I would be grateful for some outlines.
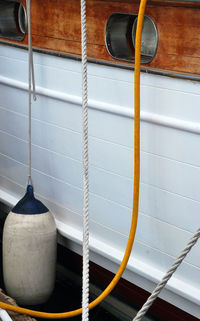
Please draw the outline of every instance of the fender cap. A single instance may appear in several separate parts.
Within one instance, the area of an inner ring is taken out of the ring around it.
[[[40,201],[35,198],[34,193],[33,186],[28,184],[26,193],[24,196],[16,205],[12,210],[12,212],[17,214],[32,215],[47,213],[49,211],[47,207]]]

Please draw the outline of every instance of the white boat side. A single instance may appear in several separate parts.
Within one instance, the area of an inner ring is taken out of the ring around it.
[[[200,107],[200,83],[198,82],[142,73],[141,78],[141,176],[139,222],[133,251],[124,278],[145,289],[151,291],[200,225]],[[118,265],[122,258],[127,240],[131,216],[133,175],[133,78],[133,71],[93,64],[89,64],[89,100],[90,226],[90,237],[91,259],[95,262],[112,271],[116,271]],[[34,53],[36,79],[37,101],[33,103],[33,180],[37,195],[55,215],[62,244],[67,244],[73,250],[81,254],[82,226],[81,210],[82,206],[81,88],[81,66],[79,61]],[[28,145],[27,68],[27,51],[0,44],[0,199],[13,206],[24,193],[27,178]],[[200,242],[198,242],[162,292],[160,297],[197,317],[200,315],[200,262],[199,258]]]

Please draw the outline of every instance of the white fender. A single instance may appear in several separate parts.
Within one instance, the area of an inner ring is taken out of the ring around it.
[[[3,238],[3,273],[5,286],[8,294],[16,300],[18,304],[29,305],[41,304],[47,301],[53,290],[55,281],[56,253],[57,242],[56,241],[56,226],[53,216],[43,204],[34,198],[33,193],[31,202],[39,202],[43,207],[38,208],[31,205],[31,211],[30,208],[30,198],[29,201],[29,207],[27,210],[27,204],[24,207],[24,198],[27,203],[27,196],[28,190],[25,196],[9,214],[4,225]],[[31,212],[38,210],[39,214]],[[24,209],[28,211],[28,213],[24,213]],[[22,214],[19,214],[20,210],[22,210]]]

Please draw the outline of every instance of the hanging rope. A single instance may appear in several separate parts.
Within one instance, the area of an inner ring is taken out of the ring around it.
[[[32,108],[31,100],[32,96],[31,87],[33,84],[33,99],[36,100],[35,85],[34,69],[33,58],[32,44],[31,27],[31,0],[26,0],[27,11],[28,21],[28,115],[29,121],[28,128],[28,184],[32,185],[32,154],[31,156],[32,150],[31,146],[32,144],[32,131],[31,120]]]
[[[141,321],[143,317],[156,299],[161,291],[165,286],[168,281],[180,265],[186,256],[190,251],[200,237],[200,228],[199,228],[190,240],[187,245],[182,251],[178,258],[175,261],[171,267],[167,272],[162,279],[158,284],[155,289],[147,300],[146,302],[143,306],[139,311],[133,321]]]
[[[81,0],[81,37],[82,59],[82,112],[83,134],[83,257],[82,280],[82,321],[89,321],[89,260],[89,179],[88,166],[89,168],[88,159],[88,92],[87,69],[87,41],[86,18],[86,0]]]

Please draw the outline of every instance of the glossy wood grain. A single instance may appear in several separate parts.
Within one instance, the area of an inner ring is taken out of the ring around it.
[[[149,2],[145,13],[150,16],[157,26],[159,38],[159,42],[156,56],[152,62],[144,68],[163,70],[178,73],[187,73],[195,75],[200,75],[200,4],[187,2],[159,1],[155,0]],[[81,48],[80,43],[81,39],[80,22],[80,0],[48,0],[44,1],[36,0],[32,0],[32,22],[33,44],[35,48],[76,56],[80,56],[81,52]],[[104,0],[87,0],[87,20],[88,42],[88,57],[93,60],[106,61],[115,64],[131,65],[132,64],[113,59],[109,54],[105,45],[105,29],[108,18],[113,12],[138,13],[138,1],[134,1],[126,0],[122,1],[114,0],[110,1]],[[27,35],[23,42],[19,44],[27,45]],[[24,4],[26,0],[21,0]]]

